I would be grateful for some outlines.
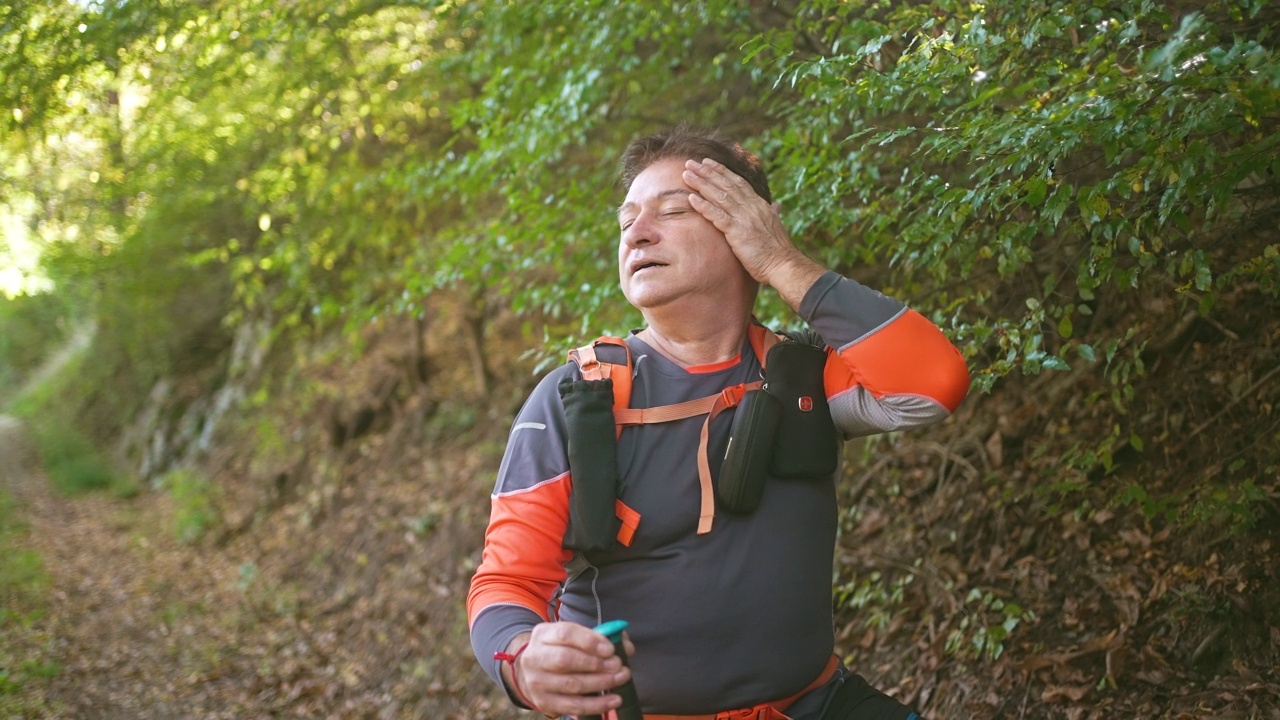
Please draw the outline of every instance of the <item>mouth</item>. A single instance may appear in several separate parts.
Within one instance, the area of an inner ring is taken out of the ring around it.
[[[665,267],[667,264],[656,261],[648,260],[642,260],[631,263],[630,273],[634,275],[644,270],[659,267]]]

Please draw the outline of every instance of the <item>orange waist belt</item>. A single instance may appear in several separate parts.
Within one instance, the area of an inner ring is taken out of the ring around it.
[[[779,700],[761,704],[754,707],[723,711],[712,714],[688,715],[658,714],[644,714],[644,720],[790,720],[784,713],[786,709],[803,696],[827,683],[835,674],[839,665],[837,656],[833,655],[820,675],[806,687],[792,696]],[[611,719],[615,716],[611,713],[606,717]]]

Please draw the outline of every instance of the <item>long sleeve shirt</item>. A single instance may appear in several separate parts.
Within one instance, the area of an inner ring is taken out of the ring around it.
[[[564,409],[556,387],[562,378],[581,376],[571,362],[551,372],[537,386],[515,420],[496,483],[482,561],[472,581],[467,607],[474,651],[485,670],[501,685],[500,667],[493,655],[537,623],[557,619],[593,626],[605,620],[624,619],[637,650],[630,666],[645,712],[683,714],[710,713],[788,697],[819,675],[834,649],[831,577],[837,522],[835,476],[811,480],[769,478],[757,510],[749,515],[717,514],[713,531],[698,535],[699,485],[696,457],[702,418],[625,428],[617,442],[621,501],[640,516],[630,545],[581,554],[566,548],[573,477],[568,461]],[[899,302],[830,271],[805,294],[799,313],[828,345],[823,382],[832,418],[844,438],[930,425],[949,417],[967,393],[970,378],[962,356],[933,323]],[[634,361],[631,406],[644,409],[713,395],[724,388],[761,378],[761,365],[746,342],[737,359],[712,365],[680,368],[633,335],[626,339]],[[711,447],[723,455],[731,412],[711,423]]]

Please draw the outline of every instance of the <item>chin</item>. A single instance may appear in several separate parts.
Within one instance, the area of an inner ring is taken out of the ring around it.
[[[624,290],[624,295],[630,304],[640,309],[659,307],[674,299],[671,292],[663,292],[657,288],[640,286]]]

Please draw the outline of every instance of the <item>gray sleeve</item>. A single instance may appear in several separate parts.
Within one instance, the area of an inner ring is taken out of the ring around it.
[[[480,612],[471,628],[471,641],[473,650],[481,667],[497,685],[505,691],[513,703],[523,707],[519,700],[503,682],[501,674],[501,661],[494,658],[495,653],[504,651],[515,637],[523,632],[530,631],[536,625],[542,622],[540,617],[526,608],[514,605],[495,605],[486,608]]]
[[[904,304],[833,271],[828,271],[816,281],[803,298],[799,310],[800,316],[833,348],[840,350],[871,334],[894,319],[906,309]]]
[[[494,490],[495,495],[527,490],[568,471],[568,460],[565,448],[567,443],[563,404],[559,396],[558,382],[575,371],[572,366],[562,366],[542,379],[528,398],[515,419],[499,469],[498,477]]]
[[[919,314],[911,312],[904,304],[832,271],[818,279],[802,299],[800,314],[837,354],[840,362],[848,362],[858,381],[843,387],[827,387],[831,415],[845,438],[927,426],[945,419],[964,395],[969,381],[963,358],[940,331]],[[857,363],[858,352],[896,359],[891,362]],[[887,331],[892,325],[898,332]]]
[[[564,448],[564,414],[557,388],[560,379],[569,376],[575,369],[570,366],[563,366],[548,374],[539,382],[515,418],[493,492],[494,497],[535,492],[541,486],[568,472],[568,463]],[[501,661],[494,658],[495,653],[505,651],[515,637],[542,622],[542,618],[526,606],[499,602],[481,608],[471,624],[470,635],[473,651],[481,667],[508,695],[514,704],[524,707],[502,680]]]

